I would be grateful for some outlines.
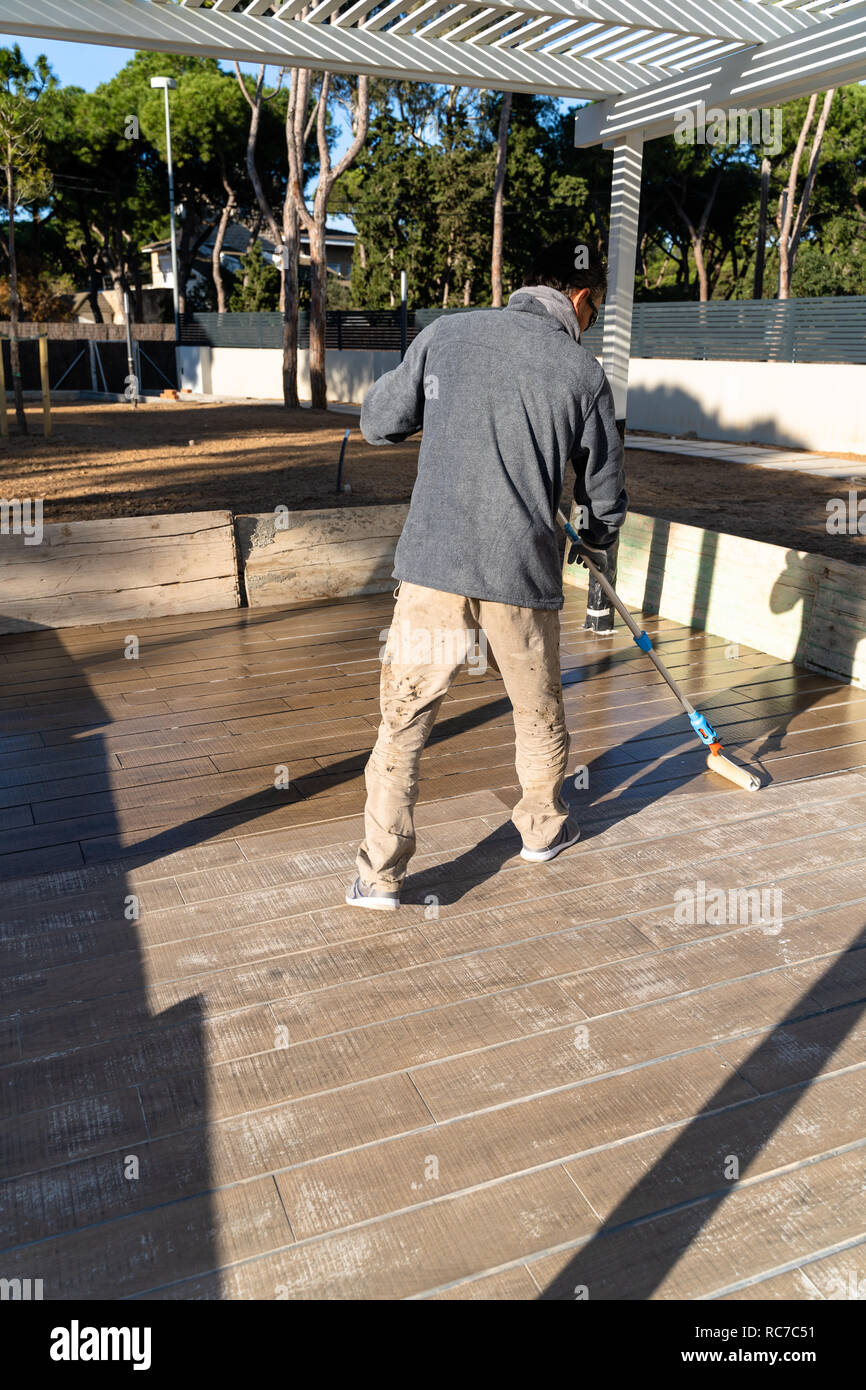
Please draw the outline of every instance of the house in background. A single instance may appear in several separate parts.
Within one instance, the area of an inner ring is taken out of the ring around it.
[[[170,322],[172,315],[172,297],[170,289],[150,286],[142,288],[140,305],[133,305],[133,317],[144,323]],[[110,288],[102,288],[97,297],[103,323],[121,324],[125,322],[121,292]],[[71,310],[73,318],[82,323],[95,323],[96,319],[88,292],[76,292],[71,298]]]
[[[328,227],[325,240],[328,272],[346,281],[350,280],[354,244],[356,235],[354,231]],[[252,239],[250,231],[240,223],[232,222],[227,229],[220,257],[221,267],[236,275],[240,270]],[[162,240],[143,246],[142,251],[149,256],[151,269],[150,288],[172,288],[171,248],[169,240]],[[190,280],[190,288],[198,281],[203,285],[210,282],[210,269],[216,233],[215,228],[202,243]],[[273,241],[260,233],[257,238],[264,258],[279,264]],[[302,229],[300,241],[300,265],[309,266],[309,237]]]

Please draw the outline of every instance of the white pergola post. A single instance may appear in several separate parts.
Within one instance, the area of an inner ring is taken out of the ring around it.
[[[618,425],[623,436],[625,428],[634,291],[634,280],[637,251],[643,156],[643,139],[641,134],[633,132],[615,142],[609,236],[609,278],[603,334],[603,365],[613,391]]]
[[[643,137],[639,132],[631,132],[615,142],[611,196],[608,257],[608,286],[603,335],[603,365],[614,395],[617,425],[624,441],[625,434],[629,368],[643,157]],[[601,586],[590,577],[584,628],[606,634],[614,630],[614,611]],[[614,583],[616,575],[616,547],[610,555],[611,568],[608,576]]]

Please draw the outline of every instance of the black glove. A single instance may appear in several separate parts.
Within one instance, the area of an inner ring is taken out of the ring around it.
[[[582,552],[586,552],[594,565],[606,578],[610,578],[615,569],[615,545],[607,548],[593,547],[581,538],[580,548],[577,544],[572,543],[568,557],[568,564],[586,564]]]

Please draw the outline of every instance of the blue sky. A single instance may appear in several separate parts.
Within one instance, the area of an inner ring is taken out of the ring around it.
[[[4,36],[4,46],[10,46],[17,42],[26,60],[32,63],[41,52],[46,55],[55,73],[63,85],[76,85],[92,91],[99,83],[109,80],[132,56],[132,50],[66,42],[50,41]]]
[[[75,85],[90,91],[116,74],[133,55],[134,49],[117,48],[91,44],[41,40],[4,35],[1,41],[4,46],[10,46],[17,42],[26,60],[32,63],[39,54],[44,53],[57,77],[63,85]],[[242,64],[243,70],[254,71],[250,64]],[[227,70],[231,70],[231,64],[221,64]]]

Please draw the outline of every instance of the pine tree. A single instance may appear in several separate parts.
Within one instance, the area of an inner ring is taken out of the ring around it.
[[[274,311],[278,309],[280,290],[280,276],[277,268],[264,259],[260,241],[252,242],[244,258],[242,271],[238,276],[232,292],[229,307],[233,312],[253,312]]]

